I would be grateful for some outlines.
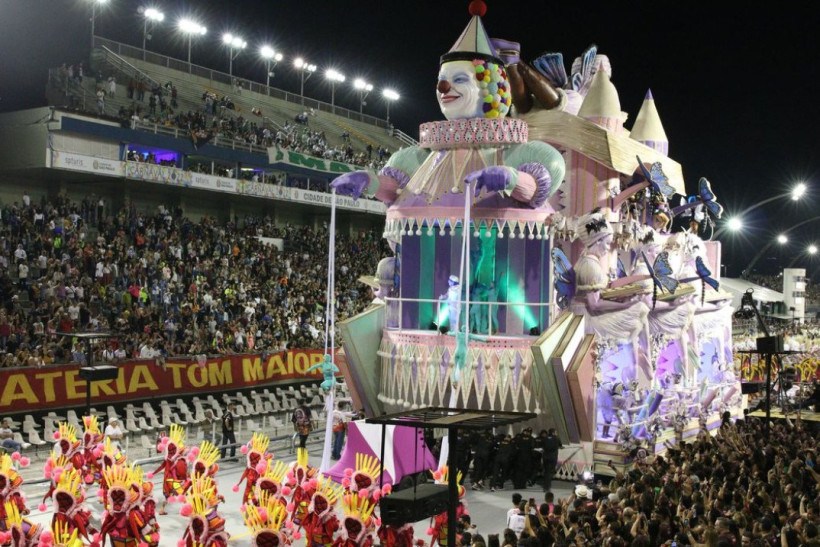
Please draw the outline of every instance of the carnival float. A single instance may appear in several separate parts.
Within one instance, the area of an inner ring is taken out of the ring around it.
[[[561,53],[545,53],[526,63],[518,42],[491,38],[481,21],[487,6],[476,0],[470,3],[471,20],[451,49],[441,57],[435,93],[445,120],[421,124],[419,145],[399,150],[377,175],[363,171],[341,175],[332,184],[337,194],[374,197],[388,205],[384,235],[393,253],[378,264],[374,305],[358,316],[340,323],[346,364],[341,364],[354,398],[371,416],[425,407],[536,412],[537,427],[555,427],[564,442],[574,448],[557,476],[573,479],[584,470],[607,473],[630,460],[641,446],[650,452],[661,451],[666,440],[694,436],[701,428],[716,429],[724,413],[740,414],[740,385],[732,366],[730,297],[719,289],[720,243],[709,239],[722,210],[707,178],[685,184],[681,165],[674,161],[653,95],[649,90],[631,128],[627,129],[609,59],[591,45],[567,70]]]

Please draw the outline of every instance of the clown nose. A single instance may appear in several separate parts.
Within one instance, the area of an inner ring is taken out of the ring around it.
[[[437,86],[437,90],[441,93],[445,94],[449,91],[451,87],[449,82],[445,80],[440,80]]]

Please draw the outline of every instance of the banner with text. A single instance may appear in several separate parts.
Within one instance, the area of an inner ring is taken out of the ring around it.
[[[101,158],[73,153],[52,150],[51,161],[51,167],[54,168],[93,173],[101,175],[120,177],[124,176],[124,171],[123,162],[116,160]]]
[[[164,365],[159,365],[153,360],[124,361],[117,364],[119,370],[117,379],[91,383],[91,404],[96,405],[145,399],[159,399],[186,394],[205,394],[223,391],[270,386],[297,381],[317,380],[323,377],[318,369],[307,374],[307,368],[323,362],[323,350],[290,350],[264,356],[257,354],[214,356],[201,363],[192,358],[169,358]],[[75,364],[38,368],[0,369],[0,414],[17,413],[85,406],[88,383],[79,377],[79,366]]]
[[[283,164],[307,169],[321,173],[330,174],[341,174],[363,169],[362,167],[309,155],[290,150],[283,149],[276,147],[269,147],[268,152],[269,160],[271,164]]]

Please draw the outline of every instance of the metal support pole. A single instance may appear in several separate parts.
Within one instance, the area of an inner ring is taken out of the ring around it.
[[[147,31],[148,21],[147,16],[144,21],[143,36],[142,51],[143,57],[143,61],[145,61],[146,57],[146,41]]]
[[[189,33],[188,46],[188,58],[189,70],[189,74],[192,72],[191,67],[191,47],[192,37]]]
[[[766,411],[765,432],[765,436],[767,440],[770,438],[771,404],[771,378],[772,358],[772,354],[768,353],[765,357],[766,361]]]

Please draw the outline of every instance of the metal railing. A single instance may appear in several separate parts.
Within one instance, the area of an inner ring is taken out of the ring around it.
[[[147,62],[201,77],[213,82],[217,82],[227,85],[234,86],[238,83],[246,90],[276,98],[314,110],[331,113],[341,117],[387,129],[389,124],[386,120],[306,97],[257,82],[232,76],[226,73],[218,71],[152,52],[95,35],[93,41],[94,47],[107,48],[114,54],[139,59],[143,59]]]

